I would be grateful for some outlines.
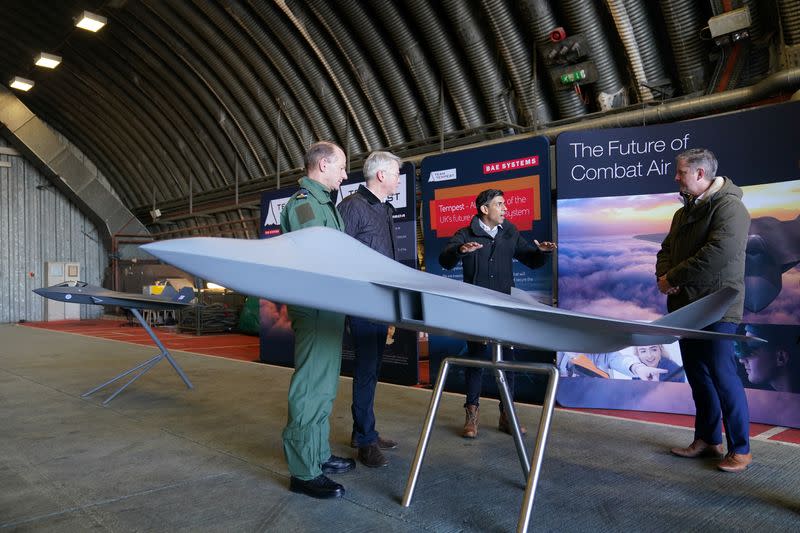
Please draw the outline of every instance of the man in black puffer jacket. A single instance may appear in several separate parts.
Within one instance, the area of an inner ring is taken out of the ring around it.
[[[505,219],[506,208],[502,190],[488,189],[480,193],[476,200],[477,213],[473,218],[470,225],[457,231],[440,254],[439,261],[443,268],[452,270],[461,260],[463,267],[463,278],[464,282],[509,294],[513,285],[513,258],[531,268],[537,268],[545,264],[556,247],[555,243],[534,241],[534,246],[528,243],[513,224]],[[462,436],[466,438],[476,438],[478,430],[479,401],[482,379],[482,369],[467,367],[465,371],[466,391],[466,419]],[[483,356],[488,352],[486,344],[468,342],[468,353],[473,356]],[[501,400],[498,428],[505,433],[511,433],[508,419]],[[507,372],[507,380],[512,398],[514,381],[512,372]]]

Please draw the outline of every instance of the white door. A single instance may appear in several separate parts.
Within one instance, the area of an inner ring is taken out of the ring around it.
[[[50,286],[69,281],[80,281],[80,263],[50,262],[45,262],[45,270],[47,275],[46,286]],[[75,320],[80,319],[80,304],[68,304],[64,302],[48,299],[46,299],[45,321],[68,320]]]

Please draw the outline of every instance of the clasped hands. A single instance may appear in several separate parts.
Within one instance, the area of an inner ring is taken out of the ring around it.
[[[666,274],[659,277],[657,281],[659,291],[663,294],[667,295],[671,295],[675,294],[680,291],[680,287],[673,287],[667,279]]]

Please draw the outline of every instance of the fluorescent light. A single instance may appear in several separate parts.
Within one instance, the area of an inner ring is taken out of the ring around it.
[[[46,53],[42,52],[35,59],[35,64],[38,66],[53,69],[57,67],[60,63],[62,59],[61,56]]]
[[[88,30],[89,31],[96,32],[106,25],[107,21],[106,17],[92,13],[88,11],[84,11],[80,16],[80,20],[76,24],[77,27]]]
[[[206,288],[210,290],[227,290],[222,286],[212,282],[207,282],[206,284]]]
[[[16,76],[10,80],[10,87],[23,91],[27,91],[33,87],[35,83],[31,80],[17,76]]]

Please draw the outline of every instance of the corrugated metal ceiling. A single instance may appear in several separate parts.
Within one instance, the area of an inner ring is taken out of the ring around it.
[[[386,147],[406,156],[454,145],[535,130],[595,113],[749,85],[786,66],[783,51],[800,43],[800,3],[795,1],[749,1],[541,0],[428,1],[288,0],[110,0],[4,0],[0,28],[0,81],[19,75],[37,82],[30,92],[17,95],[29,108],[71,140],[97,164],[126,205],[147,225],[153,202],[179,228],[248,220],[257,215],[257,192],[297,177],[305,146],[317,139],[331,139],[345,146],[355,162],[372,150]],[[584,34],[599,72],[598,82],[555,91],[540,51],[556,26],[564,26],[567,35]],[[710,16],[749,5],[752,20],[747,39],[721,46],[713,43],[704,29]],[[75,17],[85,9],[108,17],[108,25],[95,35],[73,27]],[[63,64],[51,72],[33,67],[33,57],[41,51],[63,55]],[[249,236],[246,223],[233,233]],[[237,181],[241,205],[233,205]]]

